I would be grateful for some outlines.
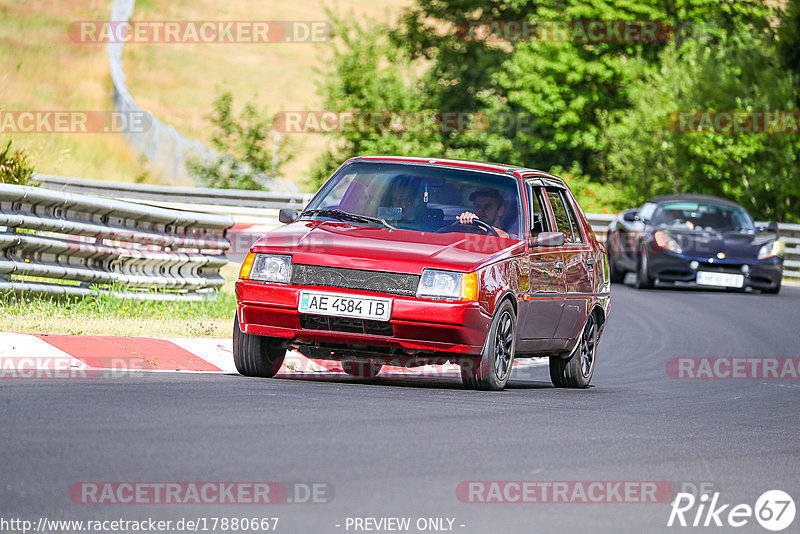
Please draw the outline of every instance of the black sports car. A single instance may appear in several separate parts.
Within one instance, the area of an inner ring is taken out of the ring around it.
[[[777,237],[777,224],[772,223],[765,227],[757,227],[748,212],[738,204],[718,197],[686,194],[655,197],[639,208],[621,212],[609,225],[606,244],[612,282],[621,283],[629,271],[637,273],[637,288],[652,288],[656,282],[675,284],[687,283],[703,287],[714,287],[741,290],[751,287],[765,293],[778,293],[781,286],[783,263],[783,244]]]

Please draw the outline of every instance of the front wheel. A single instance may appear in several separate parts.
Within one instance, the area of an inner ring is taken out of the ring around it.
[[[462,381],[467,388],[498,391],[504,389],[510,376],[516,348],[516,316],[512,305],[508,300],[504,300],[498,307],[492,320],[479,362],[475,365],[468,363],[461,363],[461,369]]]
[[[649,260],[647,252],[644,246],[643,246],[640,251],[638,260],[637,277],[636,285],[637,289],[650,289],[654,287],[654,284],[649,271]]]
[[[608,257],[610,276],[610,282],[618,284],[624,283],[625,278],[627,273],[625,271],[621,270],[617,266],[616,262],[613,255],[609,253]]]
[[[587,388],[593,375],[595,364],[596,348],[599,336],[599,328],[595,314],[590,314],[575,348],[568,358],[564,359],[560,357],[550,357],[549,366],[551,380],[555,387],[576,388]]]
[[[287,350],[282,347],[278,341],[268,337],[242,333],[237,316],[233,328],[233,354],[235,366],[238,372],[245,376],[270,378],[276,374],[282,365]]]

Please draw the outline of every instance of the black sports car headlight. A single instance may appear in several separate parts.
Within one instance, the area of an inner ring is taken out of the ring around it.
[[[678,254],[682,253],[682,249],[680,245],[677,240],[676,240],[665,231],[657,231],[654,235],[655,240],[657,245],[662,248],[670,251],[674,253]]]
[[[783,257],[785,249],[785,245],[782,241],[778,240],[773,240],[775,241],[768,242],[761,246],[758,252],[758,259],[765,259],[776,256]]]

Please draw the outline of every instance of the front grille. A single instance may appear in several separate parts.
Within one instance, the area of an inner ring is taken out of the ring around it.
[[[301,327],[305,329],[335,331],[370,334],[377,335],[390,336],[394,335],[393,328],[390,322],[350,318],[310,315],[300,314],[300,321]]]
[[[298,264],[294,264],[291,281],[292,285],[317,286],[322,286],[361,290],[405,296],[415,296],[420,277],[416,275],[370,271],[342,268],[336,268]]]
[[[711,264],[701,263],[698,270],[712,272],[731,274],[742,274],[741,267],[743,266],[740,264]]]

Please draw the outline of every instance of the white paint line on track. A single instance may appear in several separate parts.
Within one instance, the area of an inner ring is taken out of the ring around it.
[[[92,369],[89,365],[33,335],[9,333],[0,333],[0,369],[14,370],[21,367],[47,369]],[[166,340],[218,368],[222,371],[177,371],[166,369],[137,370],[137,372],[180,373],[237,373],[233,360],[231,339],[195,338],[171,338]],[[333,376],[345,377],[340,363],[335,361],[311,360],[293,350],[288,352],[278,376],[290,377]],[[460,378],[460,367],[456,364],[428,365],[412,368],[386,366],[380,377],[393,378],[411,377],[418,378]],[[547,367],[547,360],[543,358],[537,359],[521,359],[515,362],[512,371],[512,378],[529,378],[534,374],[539,374],[538,368]]]

